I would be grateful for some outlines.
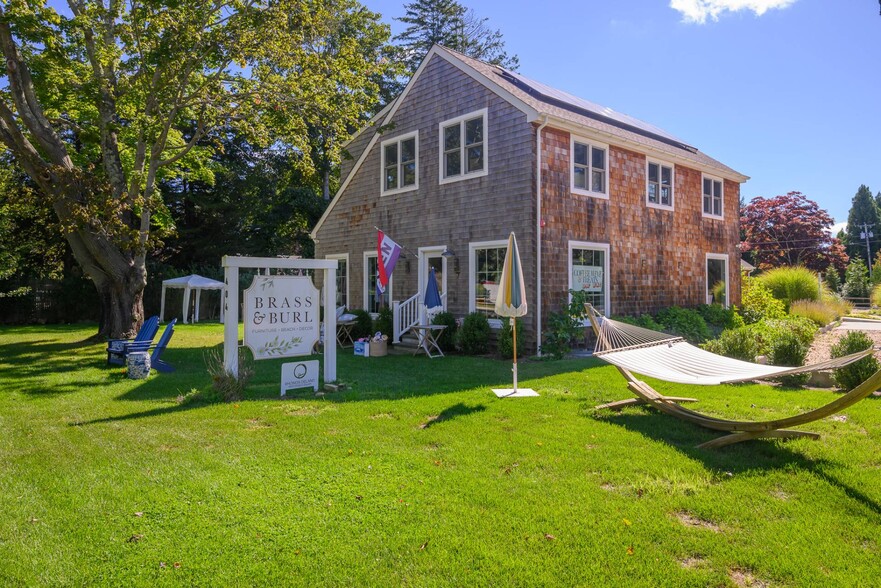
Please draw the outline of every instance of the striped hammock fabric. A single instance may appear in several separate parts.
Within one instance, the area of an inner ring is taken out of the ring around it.
[[[779,377],[786,375],[838,368],[854,362],[873,353],[872,348],[861,352],[819,363],[796,368],[756,364],[714,354],[691,345],[681,338],[616,321],[598,315],[595,320],[597,339],[594,355],[620,368],[669,382],[702,385],[714,385]]]

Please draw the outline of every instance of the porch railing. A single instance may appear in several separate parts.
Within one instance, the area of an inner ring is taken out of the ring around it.
[[[427,324],[429,319],[422,301],[422,295],[418,292],[403,302],[393,301],[393,343],[400,343],[400,337],[412,327],[418,324]],[[446,293],[441,294],[442,308],[446,310]]]

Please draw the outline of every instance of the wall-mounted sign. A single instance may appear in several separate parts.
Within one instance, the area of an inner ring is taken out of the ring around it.
[[[312,387],[314,392],[318,390],[318,377],[319,361],[315,360],[310,361],[287,363],[282,364],[281,373],[281,396],[285,396],[288,390],[301,388]]]
[[[598,293],[602,291],[604,283],[603,274],[603,267],[597,266],[572,265],[572,289],[576,291],[582,291]]]
[[[244,294],[244,344],[252,350],[255,359],[267,359],[310,355],[319,339],[319,293],[308,276],[262,276],[258,275]]]

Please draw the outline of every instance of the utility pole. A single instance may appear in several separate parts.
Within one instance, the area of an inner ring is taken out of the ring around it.
[[[874,236],[872,232],[868,229],[873,228],[874,224],[869,224],[863,223],[862,226],[863,231],[859,234],[861,238],[865,239],[867,250],[868,266],[869,270],[869,274],[870,280],[872,277],[872,263],[871,254],[870,243],[869,239]]]

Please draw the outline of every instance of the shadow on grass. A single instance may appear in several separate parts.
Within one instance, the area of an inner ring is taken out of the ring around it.
[[[485,411],[486,409],[485,405],[468,406],[462,403],[458,403],[445,409],[436,416],[432,417],[421,426],[422,429],[427,429],[438,424],[452,419],[458,417]]]
[[[881,518],[881,504],[860,490],[842,481],[828,471],[835,467],[835,463],[824,459],[813,459],[789,448],[787,441],[772,439],[755,439],[716,449],[698,449],[697,445],[726,434],[722,432],[709,430],[655,411],[647,407],[641,407],[638,412],[616,413],[609,411],[602,411],[591,415],[593,419],[624,428],[669,446],[690,458],[701,463],[721,479],[728,475],[751,471],[765,471],[795,468],[809,472],[832,487],[836,488],[876,516]]]

